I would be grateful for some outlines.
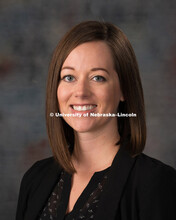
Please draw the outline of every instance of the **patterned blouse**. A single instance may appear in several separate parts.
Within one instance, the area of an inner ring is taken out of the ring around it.
[[[97,172],[94,173],[88,184],[80,196],[77,200],[74,206],[72,211],[66,214],[71,188],[71,175],[66,172],[63,169],[60,176],[60,178],[49,198],[46,205],[42,211],[38,219],[41,220],[82,220],[80,219],[86,220],[90,220],[94,219],[94,216],[98,207],[99,201],[105,185],[110,167],[109,167],[105,169],[105,170]]]

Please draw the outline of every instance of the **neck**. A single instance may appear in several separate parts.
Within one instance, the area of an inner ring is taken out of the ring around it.
[[[93,172],[100,171],[107,168],[107,167],[111,166],[113,160],[115,156],[119,149],[119,145],[116,145],[120,138],[120,136],[117,129],[117,126],[114,126],[113,130],[111,126],[111,128],[107,127],[98,131],[81,133],[75,132],[75,142],[74,151],[72,157],[73,163],[77,172],[84,173],[86,170],[86,174],[88,172]]]

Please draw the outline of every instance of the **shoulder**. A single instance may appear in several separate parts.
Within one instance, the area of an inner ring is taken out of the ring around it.
[[[53,170],[57,170],[61,168],[59,164],[55,161],[54,157],[48,157],[50,158],[46,158],[42,160],[40,160],[34,163],[25,173],[22,179],[22,183],[26,182],[30,182],[35,181],[33,180],[41,177],[48,173],[49,171],[53,169]]]
[[[141,154],[136,157],[135,169],[137,174],[142,178],[149,181],[150,180],[160,181],[162,180],[168,182],[168,181],[175,182],[176,184],[176,170],[172,167],[158,160],[141,153]]]
[[[48,157],[50,158],[46,158],[42,160],[37,161],[28,169],[24,175],[24,176],[28,176],[34,173],[34,172],[38,172],[42,170],[48,168],[46,167],[51,166],[54,162],[54,158],[52,157]]]
[[[19,195],[17,209],[16,215],[16,219],[24,219],[24,215],[27,209],[28,204],[33,202],[32,198],[36,196],[38,192],[38,198],[40,198],[40,195],[44,195],[46,193],[50,190],[50,187],[52,188],[56,181],[57,181],[58,175],[61,169],[60,165],[57,163],[53,157],[51,157],[38,161],[31,166],[24,175],[21,182]],[[47,187],[47,186],[51,186],[48,188]]]
[[[139,193],[139,195],[143,195],[144,193],[155,192],[156,194],[161,192],[161,191],[165,192],[169,190],[172,190],[175,194],[176,197],[176,170],[170,166],[158,160],[146,155],[143,153],[140,154],[132,158],[134,162],[128,179],[128,185],[131,189],[131,187]],[[131,159],[131,155],[130,158]]]
[[[165,164],[158,160],[150,157],[142,153],[134,158],[136,159],[129,179],[128,188],[128,193],[130,192],[133,197],[134,194],[134,204],[137,200],[137,206],[140,211],[139,212],[140,219],[149,219],[153,220],[153,219],[157,220],[170,219],[170,220],[175,219],[176,213],[175,205],[176,201],[176,170],[170,166]]]
[[[175,219],[176,213],[175,205],[176,201],[176,170],[170,166],[165,164],[158,160],[150,157],[144,154],[140,154],[136,159],[133,179],[135,183],[135,188],[137,193],[138,201],[140,205],[140,211],[141,219]]]
[[[140,188],[146,191],[151,190],[161,191],[169,188],[175,191],[176,191],[176,170],[170,166],[156,159],[150,157],[142,153],[141,155],[136,156],[136,161],[134,165],[133,172],[133,178],[136,184],[139,184]]]
[[[50,157],[43,159],[35,162],[27,171],[26,174],[30,173],[32,170],[36,169],[40,169],[42,166],[42,168],[47,166],[53,164],[54,160],[55,161],[53,157]]]

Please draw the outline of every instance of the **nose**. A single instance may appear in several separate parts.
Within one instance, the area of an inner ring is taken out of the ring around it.
[[[76,83],[74,90],[75,88],[75,97],[82,98],[86,98],[90,96],[91,94],[90,86],[88,80],[86,79],[81,79],[77,81],[77,85]]]

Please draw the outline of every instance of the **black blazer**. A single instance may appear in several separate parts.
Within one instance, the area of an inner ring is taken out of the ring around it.
[[[176,170],[155,159],[149,157],[142,153],[134,158],[133,158],[121,147],[119,151],[116,155],[112,164],[107,182],[99,203],[99,207],[95,215],[95,220],[176,220]],[[22,180],[19,197],[18,205],[17,209],[16,220],[37,220],[37,216],[44,207],[52,191],[58,180],[59,175],[61,171],[61,167],[55,161],[53,157],[36,162],[27,172],[26,172]]]

